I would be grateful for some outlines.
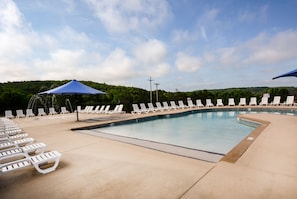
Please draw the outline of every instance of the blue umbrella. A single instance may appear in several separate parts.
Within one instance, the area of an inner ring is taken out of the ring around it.
[[[68,95],[78,95],[93,94],[91,95],[100,94],[106,94],[105,92],[101,91],[85,85],[76,80],[73,80],[65,84],[50,90],[38,93],[39,94],[49,94]],[[77,113],[77,121],[79,120],[78,117],[78,110]]]
[[[294,70],[289,72],[281,75],[273,78],[274,79],[276,79],[282,77],[286,77],[293,76],[297,77],[297,69]]]
[[[90,87],[83,84],[76,80],[73,80],[65,84],[50,90],[39,93],[40,94],[52,94],[69,95],[75,95],[94,94],[106,94],[106,93],[96,89]]]

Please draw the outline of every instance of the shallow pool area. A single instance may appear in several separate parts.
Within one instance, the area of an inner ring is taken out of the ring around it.
[[[244,125],[238,123],[236,117],[239,112],[231,111],[222,111],[218,112],[203,112],[180,115],[179,116],[173,115],[167,115],[149,120],[145,121],[138,121],[130,124],[112,125],[108,127],[104,127],[92,130],[99,132],[122,136],[129,137],[167,144],[215,153],[225,154],[229,151],[239,142],[251,132],[255,128],[250,126]]]

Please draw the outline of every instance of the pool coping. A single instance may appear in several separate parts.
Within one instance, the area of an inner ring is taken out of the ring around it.
[[[242,140],[225,155],[220,161],[223,161],[231,163],[236,163],[237,161],[245,152],[250,146],[264,130],[267,126],[268,127],[271,122],[263,120],[252,118],[254,119],[245,116],[243,115],[238,115],[238,118],[243,119],[248,121],[253,122],[259,123],[259,126],[257,127],[248,135]]]

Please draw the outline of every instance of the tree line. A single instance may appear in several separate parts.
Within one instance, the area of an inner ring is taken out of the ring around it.
[[[14,82],[0,83],[0,114],[3,115],[5,110],[13,110],[22,109],[24,110],[28,108],[28,103],[35,100],[34,112],[39,107],[49,108],[47,107],[55,107],[58,111],[61,106],[65,106],[69,109],[79,105],[83,107],[87,105],[104,105],[108,104],[114,106],[119,103],[124,104],[124,110],[130,112],[132,108],[131,104],[136,103],[146,103],[150,102],[150,91],[144,89],[133,87],[119,86],[111,85],[89,81],[81,81],[82,83],[107,93],[106,95],[54,95],[56,96],[48,95],[39,96],[35,94],[57,87],[70,81],[68,79],[63,81],[28,81]],[[281,96],[281,101],[285,101],[288,95],[297,95],[297,88],[293,87],[278,87],[274,88],[266,87],[251,87],[247,88],[233,88],[209,90],[198,90],[186,92],[168,92],[164,90],[158,90],[158,98],[160,102],[175,100],[173,101],[184,100],[186,103],[187,98],[191,98],[194,103],[196,99],[201,99],[203,103],[209,98],[214,102],[220,97],[226,105],[228,102],[228,98],[234,98],[237,105],[241,97],[245,97],[248,104],[250,97],[256,97],[260,101],[264,93],[269,93],[271,101],[275,95]],[[153,102],[156,102],[156,91],[153,91]],[[71,101],[71,105],[67,104],[67,102]]]

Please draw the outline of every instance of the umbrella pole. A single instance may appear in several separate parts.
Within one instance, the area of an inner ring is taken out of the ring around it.
[[[75,121],[79,121],[78,108],[77,106],[78,102],[77,96],[75,96],[75,100],[74,103],[76,110],[76,116],[77,120]]]
[[[78,110],[76,110],[77,121],[79,121]]]

